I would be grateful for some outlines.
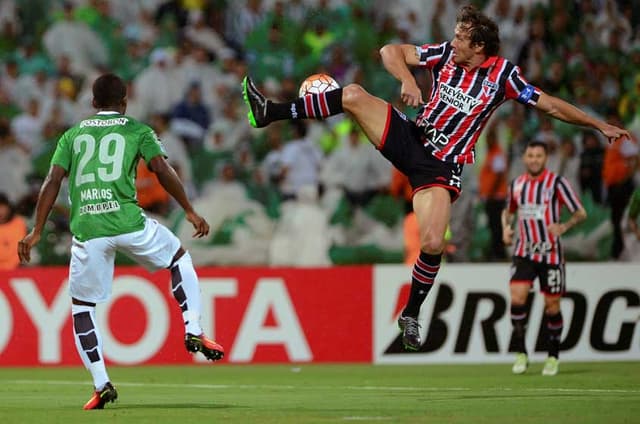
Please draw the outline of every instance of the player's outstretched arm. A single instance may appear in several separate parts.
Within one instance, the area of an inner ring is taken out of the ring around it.
[[[413,45],[405,44],[387,44],[380,49],[380,53],[384,67],[387,71],[402,83],[401,90],[401,98],[404,103],[412,107],[416,107],[423,103],[421,91],[417,83],[408,66],[415,66],[419,64],[419,57],[417,47]]]
[[[21,262],[28,263],[31,259],[30,254],[32,247],[37,244],[40,239],[41,233],[50,212],[57,198],[61,184],[66,174],[65,169],[57,165],[52,165],[48,174],[41,188],[36,205],[35,214],[35,223],[34,227],[18,244],[18,254]]]
[[[186,218],[194,227],[194,232],[193,237],[201,238],[209,233],[209,226],[205,219],[198,215],[194,210],[187,196],[183,185],[174,169],[166,160],[163,156],[156,156],[149,161],[150,168],[157,176],[160,183],[163,187],[180,205],[186,213]]]
[[[608,138],[609,142],[613,142],[625,138],[630,138],[630,134],[627,130],[619,128],[589,115],[575,106],[559,98],[547,94],[542,92],[536,106],[537,109],[541,110],[554,118],[573,124],[589,127],[599,130],[604,136]]]

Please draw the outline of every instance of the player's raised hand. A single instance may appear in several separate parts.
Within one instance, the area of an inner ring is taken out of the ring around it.
[[[19,241],[17,246],[19,258],[22,263],[26,263],[30,262],[31,258],[30,254],[32,247],[38,243],[40,239],[40,234],[33,231],[26,235],[23,239]]]
[[[409,80],[402,83],[401,88],[401,99],[403,103],[409,106],[414,107],[418,107],[424,103],[422,97],[422,93],[415,80]]]
[[[201,238],[209,234],[209,229],[210,229],[209,225],[203,217],[194,212],[186,212],[186,218],[193,226],[195,231],[192,236],[196,238]]]

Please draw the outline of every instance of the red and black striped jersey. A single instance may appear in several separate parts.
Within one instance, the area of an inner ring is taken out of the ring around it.
[[[441,44],[427,44],[416,47],[419,58],[419,65],[430,69],[433,83],[429,99],[420,112],[416,120],[417,125],[425,128],[427,138],[425,146],[429,147],[437,158],[444,161],[458,163],[473,163],[475,159],[474,145],[492,113],[505,101],[513,99],[523,104],[535,106],[541,94],[540,89],[528,83],[521,73],[520,68],[505,58],[498,56],[491,56],[477,68],[466,70],[453,62],[453,50],[449,41]]]
[[[514,251],[514,256],[524,257],[537,262],[543,262],[549,264],[562,264],[564,261],[560,237],[552,235],[548,229],[551,224],[560,222],[561,207],[565,205],[572,214],[583,206],[567,179],[557,175],[545,169],[539,176],[533,177],[525,173],[512,181],[508,190],[508,211],[518,215],[517,240]]]

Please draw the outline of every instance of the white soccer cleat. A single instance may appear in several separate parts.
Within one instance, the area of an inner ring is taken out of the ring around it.
[[[559,361],[557,358],[553,357],[548,357],[543,368],[542,373],[543,376],[554,376],[558,373],[559,365]]]
[[[528,368],[529,363],[527,354],[525,353],[519,353],[516,355],[516,359],[513,365],[512,370],[513,374],[522,374],[526,372]]]

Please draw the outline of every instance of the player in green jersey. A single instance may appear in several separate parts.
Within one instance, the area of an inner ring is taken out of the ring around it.
[[[68,176],[71,207],[71,230],[73,237],[69,277],[74,335],[78,352],[93,377],[95,392],[83,409],[102,409],[106,403],[117,399],[117,393],[106,372],[100,334],[95,318],[96,303],[107,301],[111,294],[116,250],[124,253],[151,271],[163,268],[171,270],[172,292],[181,309],[185,326],[185,348],[191,352],[202,352],[206,358],[214,361],[223,358],[224,347],[205,336],[200,325],[200,295],[197,276],[189,253],[185,251],[177,237],[156,221],[147,217],[137,203],[135,186],[136,170],[139,159],[143,158],[167,192],[173,196],[186,213],[186,218],[195,228],[194,237],[203,237],[209,233],[209,224],[195,212],[174,169],[168,164],[163,146],[151,128],[124,114],[127,106],[126,87],[120,78],[112,74],[104,74],[93,83],[93,105],[98,111],[96,115],[82,121],[64,133],[58,142],[51,164],[50,170],[41,188],[36,207],[34,228],[18,245],[18,253],[23,262],[29,262],[31,248],[39,241],[45,222],[56,199],[63,179]]]

